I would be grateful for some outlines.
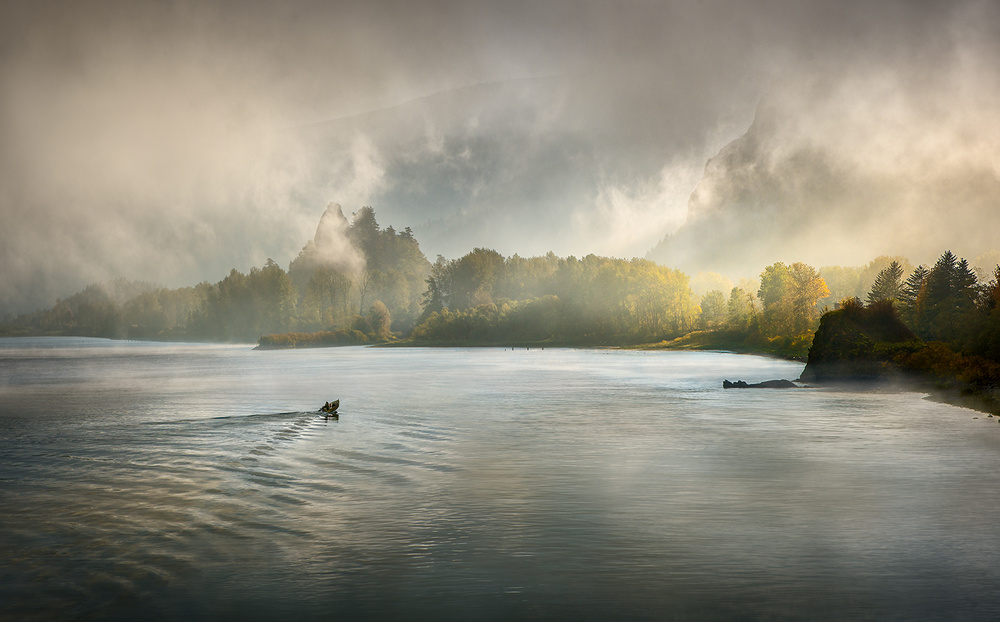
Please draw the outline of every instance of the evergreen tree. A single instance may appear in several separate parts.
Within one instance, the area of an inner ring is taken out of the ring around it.
[[[268,258],[263,268],[252,268],[248,277],[248,283],[253,301],[254,314],[252,326],[246,328],[246,335],[255,342],[261,335],[282,332],[290,330],[296,309],[297,293],[286,272],[273,260]]]
[[[980,312],[979,326],[976,332],[975,346],[974,350],[979,354],[1000,361],[1000,265],[997,265],[993,273],[993,279],[982,288],[979,306]]]
[[[898,300],[903,307],[915,307],[921,289],[930,271],[927,267],[919,264],[907,278],[900,289]]]
[[[917,298],[916,307],[916,331],[923,339],[956,342],[963,338],[968,324],[976,308],[975,304],[978,294],[975,276],[964,259],[960,260],[949,250],[940,257],[928,274]]]
[[[918,265],[908,277],[899,290],[898,300],[900,307],[900,314],[905,323],[912,327],[916,325],[917,315],[917,303],[922,289],[930,272],[928,268],[923,265]]]
[[[380,254],[381,239],[379,226],[373,210],[370,206],[364,206],[355,213],[348,234],[349,239],[354,243],[355,247],[361,251],[366,258],[377,258]],[[374,266],[380,269],[381,266]]]
[[[820,305],[834,306],[847,298],[865,298],[867,293],[871,290],[879,274],[893,263],[898,264],[901,268],[901,274],[911,270],[912,266],[907,258],[900,256],[883,256],[875,257],[867,265],[855,267],[827,266],[820,269],[821,275],[831,292],[829,296],[819,301]]]
[[[427,286],[422,296],[421,306],[423,310],[416,323],[421,325],[431,314],[441,312],[450,307],[451,282],[450,263],[443,256],[438,255],[435,263],[431,265],[430,274],[425,281]]]
[[[975,272],[970,266],[968,261],[963,258],[956,264],[955,275],[956,288],[962,298],[961,304],[967,307],[975,304],[975,300],[978,296],[978,278]]]
[[[898,261],[893,260],[888,266],[880,271],[876,277],[871,289],[867,297],[867,303],[870,305],[880,301],[889,301],[894,302],[899,299],[902,287],[901,278],[904,270]]]
[[[391,226],[380,230],[373,208],[366,206],[358,210],[349,224],[336,205],[337,212],[331,216],[329,207],[321,221],[316,237],[305,246],[289,267],[289,274],[301,297],[299,325],[306,330],[348,328],[354,314],[363,314],[375,300],[381,300],[389,310],[398,331],[406,332],[414,325],[420,313],[420,302],[430,265],[408,227],[399,233]],[[345,293],[344,280],[349,283]]]

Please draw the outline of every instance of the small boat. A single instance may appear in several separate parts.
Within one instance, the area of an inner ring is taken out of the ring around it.
[[[340,400],[338,399],[331,402],[327,402],[320,410],[324,413],[331,414],[335,414],[338,409],[340,404]]]

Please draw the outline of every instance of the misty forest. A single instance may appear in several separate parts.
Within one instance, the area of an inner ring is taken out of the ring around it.
[[[1000,3],[996,0],[281,0],[30,0],[0,6],[0,620],[911,620],[1000,620],[1000,540],[996,536],[1000,462]]]
[[[314,236],[284,270],[274,259],[244,274],[234,268],[222,281],[172,289],[122,279],[90,286],[47,309],[12,318],[0,327],[0,335],[67,335],[129,339],[257,342],[260,348],[316,347],[359,344],[517,346],[633,346],[735,350],[806,360],[821,322],[850,318],[856,326],[835,344],[817,344],[817,352],[852,361],[848,374],[877,373],[870,365],[902,369],[944,386],[950,384],[987,394],[1000,380],[1000,264],[982,276],[967,261],[946,250],[932,266],[912,266],[907,258],[882,256],[861,267],[826,266],[818,269],[800,262],[768,264],[757,280],[733,285],[720,273],[698,273],[693,284],[707,290],[697,296],[690,276],[647,260],[568,256],[506,257],[492,249],[476,248],[458,259],[427,261],[411,229],[380,228],[373,207],[361,207],[349,222],[338,204],[328,206]],[[887,338],[886,323],[896,327]]]
[[[730,9],[637,5],[626,10],[599,2],[588,5],[583,31],[539,6],[520,9],[563,38],[543,36],[520,72],[492,74],[496,59],[468,29],[445,29],[454,47],[444,58],[396,72],[348,42],[296,21],[295,11],[272,18],[305,33],[297,63],[278,62],[251,42],[277,36],[249,16],[220,29],[218,46],[189,34],[188,15],[148,8],[171,28],[146,34],[168,50],[174,37],[188,46],[181,58],[217,58],[217,65],[179,63],[180,74],[147,49],[133,50],[131,11],[104,19],[123,47],[104,49],[104,35],[43,19],[19,36],[29,43],[7,76],[6,161],[0,206],[18,226],[0,229],[6,269],[0,277],[0,336],[51,335],[257,344],[262,349],[358,344],[623,346],[756,352],[806,362],[825,314],[892,313],[922,347],[950,361],[935,377],[963,381],[998,358],[996,300],[998,169],[995,81],[992,8],[976,2],[919,11],[897,2],[876,9],[825,7],[804,21],[801,41],[782,26],[788,7],[766,5],[720,29],[702,27]],[[851,329],[875,345],[838,352],[892,370],[924,368],[859,325]],[[421,9],[372,7],[353,18],[377,31],[419,20]],[[468,56],[489,78],[419,71]],[[177,87],[135,97],[131,85],[162,72]],[[80,50],[97,73],[63,70],[65,48]],[[389,37],[409,61],[420,37],[407,27]],[[275,75],[308,87],[304,100],[273,86]],[[316,226],[314,207],[332,198],[345,202],[352,214],[331,203]],[[841,45],[840,35],[856,32],[874,48]],[[320,81],[337,58],[345,80]],[[35,142],[29,128],[46,128],[52,119],[64,120]],[[245,82],[229,83],[231,67],[244,67]],[[469,13],[492,23],[493,11],[481,6]],[[337,10],[310,7],[335,24]],[[192,13],[216,23],[211,5]],[[685,70],[660,78],[683,57]],[[520,59],[500,37],[505,59]]]

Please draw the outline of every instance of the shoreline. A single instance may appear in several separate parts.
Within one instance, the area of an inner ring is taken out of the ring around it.
[[[253,351],[271,351],[333,348],[355,346],[382,348],[406,347],[441,348],[536,348],[613,349],[655,351],[692,351],[719,352],[740,355],[750,355],[804,363],[800,357],[748,347],[738,348],[727,347],[719,340],[698,340],[697,337],[704,336],[705,331],[697,331],[672,340],[657,343],[612,345],[559,342],[529,342],[498,344],[492,343],[431,342],[423,343],[404,340],[373,343],[351,343],[281,346],[262,346],[258,344],[206,340],[178,339],[121,339],[97,337],[111,341],[134,342],[240,345],[250,346]],[[969,387],[942,386],[938,383],[902,372],[895,378],[831,381],[810,381],[810,385],[820,388],[850,388],[871,391],[885,390],[925,394],[925,399],[1000,417],[1000,387],[994,387],[984,391]],[[7,335],[11,339],[41,337],[74,337],[89,338],[85,336],[48,334],[44,335]]]
[[[1000,398],[971,388],[958,389],[954,388],[947,388],[925,387],[916,389],[917,392],[927,393],[925,399],[939,403],[943,403],[987,414],[996,417],[1000,417]],[[1000,389],[994,388],[990,392],[997,393]]]
[[[650,350],[669,350],[682,351],[686,350],[705,351],[719,351],[762,356],[784,360],[806,363],[808,355],[808,346],[803,353],[800,347],[793,349],[776,347],[772,348],[766,348],[756,344],[747,344],[743,333],[724,331],[699,330],[682,335],[673,339],[627,347]]]
[[[875,379],[851,379],[839,381],[825,381],[809,380],[810,385],[819,388],[852,388],[856,390],[875,391],[884,390],[926,394],[923,399],[967,409],[1000,418],[1000,387],[994,387],[984,391],[968,386],[943,386],[939,383],[899,370],[898,376]],[[780,353],[754,349],[750,347],[736,349],[722,346],[724,339],[703,339],[714,331],[696,331],[670,341],[666,341],[656,344],[645,344],[636,348],[649,350],[694,351],[708,351],[727,352],[740,355],[753,355],[804,363],[808,362],[800,357]]]

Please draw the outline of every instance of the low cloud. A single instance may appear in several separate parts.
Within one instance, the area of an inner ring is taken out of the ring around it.
[[[666,166],[654,178],[628,182],[602,183],[592,205],[584,206],[573,214],[573,237],[596,254],[633,257],[643,255],[658,242],[665,232],[673,232],[686,221],[690,193],[701,177],[702,167],[694,165],[691,160],[680,160]]]
[[[726,146],[710,162],[690,201],[689,221],[650,254],[659,260],[689,269],[712,269],[743,277],[774,261],[807,261],[817,265],[865,263],[877,255],[906,255],[916,263],[929,263],[947,248],[971,258],[998,248],[995,232],[1000,225],[1000,129],[994,120],[1000,117],[1000,48],[990,26],[999,16],[994,5],[967,2],[935,15],[937,21],[911,22],[911,38],[889,38],[879,46],[865,44],[836,60],[821,56],[785,66],[796,70],[773,78],[758,108],[757,116],[748,133]]]
[[[706,160],[747,128],[760,95],[770,92],[783,123],[773,136],[768,161],[777,168],[811,149],[877,201],[878,209],[907,216],[873,223],[895,222],[896,238],[925,235],[914,223],[924,219],[940,229],[940,245],[955,231],[948,223],[993,222],[984,211],[999,169],[996,101],[1000,101],[998,14],[994,3],[832,2],[620,2],[555,0],[545,2],[373,1],[350,6],[314,1],[120,3],[43,0],[0,7],[0,219],[0,314],[46,306],[92,282],[122,276],[175,286],[221,278],[232,267],[245,270],[271,257],[284,265],[312,235],[324,206],[335,200],[351,211],[370,203],[383,224],[413,228],[426,253],[456,256],[481,245],[507,253],[640,254],[679,224]],[[825,259],[845,262],[882,237],[872,227],[856,234],[850,254],[831,249]],[[802,194],[802,215],[831,208]],[[958,196],[968,197],[958,219],[942,212]],[[789,240],[787,253],[817,246]],[[965,188],[965,195],[945,191],[949,185]]]

